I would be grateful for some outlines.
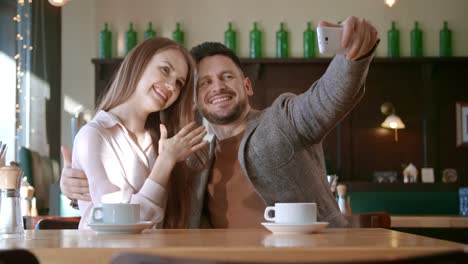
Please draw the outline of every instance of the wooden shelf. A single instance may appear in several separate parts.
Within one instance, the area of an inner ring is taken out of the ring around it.
[[[379,57],[375,57],[372,62],[373,64],[380,63],[436,63],[457,62],[468,63],[468,57],[449,57],[445,58],[439,57],[425,57],[419,58],[407,57],[393,58]],[[245,58],[241,58],[241,63],[252,64],[252,63],[283,64],[289,64],[304,63],[308,64],[313,63],[329,63],[332,58],[313,58],[309,59],[303,58],[288,58],[284,59],[272,58],[263,58],[257,59]]]
[[[373,59],[373,63],[423,63],[446,62],[459,62],[468,63],[468,57],[423,57],[419,58],[407,57],[392,58],[382,57],[376,57]],[[257,59],[245,58],[240,58],[241,63],[253,64],[251,63],[269,63],[280,64],[303,63],[329,63],[332,58],[326,57],[328,58],[323,57],[319,58],[287,58],[283,59],[273,58],[261,58]],[[110,64],[119,63],[123,61],[123,57],[118,57],[116,58],[105,59],[93,58],[92,61],[93,64]]]

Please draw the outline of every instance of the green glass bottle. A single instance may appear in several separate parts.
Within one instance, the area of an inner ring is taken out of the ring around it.
[[[288,56],[288,51],[289,47],[288,40],[288,33],[285,29],[284,24],[282,21],[280,24],[280,28],[276,33],[276,57],[279,58],[287,58]]]
[[[235,32],[232,28],[232,24],[230,21],[228,24],[228,29],[225,31],[224,36],[224,42],[225,46],[229,48],[236,54],[236,30]]]
[[[304,54],[304,58],[311,58],[315,57],[315,33],[312,29],[311,24],[311,22],[307,22],[307,27],[303,34],[303,44]]]
[[[395,21],[392,21],[392,25],[390,30],[389,30],[387,34],[388,42],[388,51],[387,55],[391,58],[395,58],[400,56],[400,42],[399,31],[400,30],[396,29],[396,25]]]
[[[144,33],[144,40],[150,39],[151,38],[156,37],[156,33],[153,29],[152,26],[152,22],[149,22],[148,24],[148,28]]]
[[[414,25],[414,29],[411,32],[411,56],[414,57],[422,57],[423,55],[423,40],[422,42],[423,32],[420,30],[418,22],[416,21]]]
[[[178,43],[183,46],[184,44],[184,33],[181,29],[180,24],[178,21],[176,24],[176,29],[172,34],[172,39]]]
[[[107,21],[104,25],[104,30],[100,32],[99,39],[99,58],[104,59],[111,58],[112,56],[112,34],[110,30],[109,32],[108,25]]]
[[[137,33],[134,29],[133,27],[133,23],[130,22],[129,27],[129,29],[126,33],[125,52],[127,55],[137,44]]]
[[[452,33],[450,29],[448,29],[448,25],[447,21],[444,21],[444,24],[442,29],[440,32],[440,51],[439,53],[441,57],[448,57],[452,56]]]
[[[251,32],[250,33],[250,58],[261,58],[262,56],[262,33],[257,27],[257,22],[254,22],[253,28]]]

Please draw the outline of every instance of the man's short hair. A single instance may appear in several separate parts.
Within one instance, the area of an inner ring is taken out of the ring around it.
[[[243,73],[243,69],[239,59],[234,53],[233,51],[221,43],[217,42],[205,42],[196,46],[191,49],[191,53],[196,61],[197,64],[203,59],[207,57],[218,55],[226,56],[227,57],[231,59],[239,68]]]

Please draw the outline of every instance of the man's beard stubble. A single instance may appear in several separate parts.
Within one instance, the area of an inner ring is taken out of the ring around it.
[[[225,115],[218,115],[215,113],[210,113],[207,109],[203,107],[198,104],[201,115],[211,123],[213,124],[220,125],[225,125],[233,122],[239,119],[247,105],[247,101],[243,100],[236,105],[232,111]]]

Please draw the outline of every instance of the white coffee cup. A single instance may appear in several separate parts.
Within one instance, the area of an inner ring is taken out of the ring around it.
[[[91,214],[91,218],[93,223],[116,224],[135,224],[140,222],[140,204],[116,203],[114,204],[102,204],[93,208]]]
[[[317,219],[317,207],[316,203],[275,203],[275,206],[270,206],[265,209],[264,216],[267,221],[271,221],[280,224],[307,224],[316,223]],[[274,217],[269,216],[271,212],[274,212]]]

